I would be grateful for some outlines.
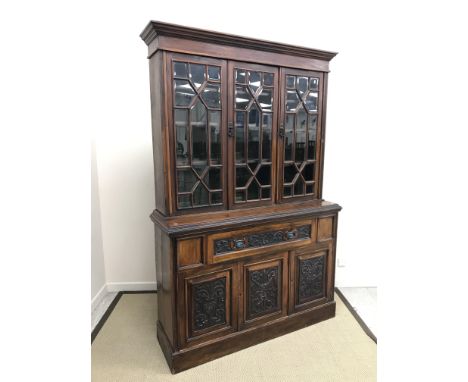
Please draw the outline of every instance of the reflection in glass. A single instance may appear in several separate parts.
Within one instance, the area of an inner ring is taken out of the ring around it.
[[[178,198],[178,207],[181,208],[186,208],[191,207],[191,194],[187,195],[179,195]]]
[[[220,168],[213,168],[212,166],[206,174],[204,178],[204,181],[207,186],[212,190],[221,189],[221,187]]]
[[[211,142],[211,159],[212,163],[217,164],[221,164],[221,142],[220,129],[220,125],[221,111],[209,111],[209,122],[210,130],[211,138],[210,136]]]
[[[260,114],[256,106],[254,104],[249,112],[248,127],[248,159],[255,159],[259,158],[259,136],[260,118]]]
[[[310,184],[306,185],[306,194],[313,194],[314,192],[313,184]]]
[[[222,192],[214,192],[212,193],[211,194],[211,204],[217,205],[218,204],[222,204]]]
[[[272,121],[272,115],[269,113],[263,113],[262,130],[262,161],[268,161],[271,159],[271,155]]]
[[[284,183],[291,183],[293,180],[297,172],[294,164],[288,164],[284,166]]]
[[[190,192],[195,184],[197,180],[196,176],[193,173],[191,169],[180,169],[182,170],[177,170],[178,188],[178,192]]]
[[[207,155],[207,133],[206,129],[207,125],[207,121],[206,108],[200,100],[197,100],[195,104],[192,108],[190,114],[191,119],[192,135],[192,157],[193,161],[202,161],[206,163]]]
[[[296,87],[298,91],[301,96],[302,97],[307,90],[308,86],[308,78],[306,77],[298,77]]]
[[[314,92],[310,92],[307,96],[305,100],[306,107],[308,110],[309,111],[317,111],[317,107],[318,93]]]
[[[272,111],[273,95],[273,93],[272,89],[264,88],[258,96],[258,102],[259,102],[262,109],[263,110],[268,111]]]
[[[271,169],[270,165],[263,165],[257,173],[257,175],[256,177],[260,184],[263,185],[270,185],[271,181]]]
[[[271,189],[269,188],[262,188],[261,195],[262,193],[262,199],[270,199],[271,191]]]
[[[236,82],[238,83],[245,84],[246,82],[246,71],[242,69],[237,69],[235,70],[235,74]]]
[[[305,159],[306,139],[306,131],[307,115],[303,108],[297,113],[296,126],[296,130],[295,153],[295,161],[297,162],[301,161]]]
[[[188,128],[187,124],[188,118],[188,111],[185,109],[174,109],[174,122],[176,129],[176,150],[177,164],[180,165],[188,164]]]
[[[261,72],[249,71],[249,85],[253,92],[254,94],[261,85]]]
[[[214,66],[208,66],[208,79],[211,80],[220,80],[220,67]]]
[[[309,88],[311,90],[318,90],[319,79],[317,78],[312,77],[311,79],[310,77]]]
[[[263,76],[263,82],[264,86],[273,86],[273,81],[274,77],[273,73],[264,73]]]
[[[210,108],[220,108],[221,106],[220,91],[220,85],[212,84],[208,84],[204,89],[202,93],[203,100],[205,101],[206,105]]]
[[[260,193],[259,195],[260,189],[256,181],[252,181],[248,188],[247,194],[248,200],[259,199],[260,199]]]
[[[236,193],[236,198],[235,196],[236,202],[246,201],[245,200],[245,191],[243,190],[237,190]]]
[[[308,159],[316,160],[316,144],[317,122],[317,117],[316,115],[312,115],[310,116],[309,116],[308,137]]]
[[[178,77],[187,78],[188,76],[187,65],[186,63],[178,62],[174,62],[173,66],[174,72],[174,77]]]
[[[250,171],[244,166],[239,166],[237,167],[236,168],[236,187],[240,188],[241,187],[245,187],[246,183],[250,179],[251,175]]]
[[[187,80],[174,80],[175,105],[176,106],[188,106],[191,102],[194,96],[195,96],[195,92]]]
[[[299,195],[304,194],[304,183],[301,177],[299,177],[296,182],[294,186],[294,195]]]
[[[286,76],[286,86],[287,88],[291,88],[294,89],[295,87],[295,77],[293,76],[288,76],[290,75]]]
[[[292,152],[293,138],[293,134],[294,130],[286,130],[285,132],[284,143],[285,157],[284,159],[285,161],[292,160]]]
[[[284,186],[283,191],[283,196],[286,197],[291,196],[291,186]]]
[[[208,193],[207,189],[203,186],[201,182],[200,182],[193,193],[193,200],[194,206],[197,206],[208,205],[209,200],[208,197]]]
[[[289,90],[287,91],[286,100],[286,110],[289,111],[293,112],[297,110],[296,109],[300,101],[297,92],[294,90]]]
[[[241,112],[237,111],[236,114],[235,130],[236,138],[236,162],[245,162],[244,143],[245,120],[245,112]]]
[[[308,181],[313,181],[314,179],[314,164],[312,163],[308,163],[305,167],[303,171],[303,175],[305,180]]]
[[[190,64],[190,78],[197,89],[204,83],[205,79],[205,67],[204,65],[196,64],[192,64],[194,63]]]
[[[246,87],[244,86],[236,86],[235,95],[235,108],[238,109],[245,110],[247,107],[251,99],[251,97]]]

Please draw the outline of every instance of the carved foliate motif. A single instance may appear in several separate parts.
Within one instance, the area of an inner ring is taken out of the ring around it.
[[[325,256],[321,256],[303,260],[299,260],[299,273],[298,296],[299,303],[315,299],[320,297],[323,295],[324,285]]]
[[[243,237],[214,240],[215,253],[218,254],[240,250],[248,248],[264,246],[293,240],[297,240],[311,237],[311,225],[305,225],[289,231],[285,230],[263,232],[247,235]]]
[[[256,316],[271,312],[279,309],[280,302],[279,301],[279,267],[273,267],[249,272],[248,316]]]
[[[225,302],[226,298],[226,277],[199,283],[193,285],[192,300],[194,312],[192,326],[195,330],[201,330],[216,325],[226,323],[226,306]]]

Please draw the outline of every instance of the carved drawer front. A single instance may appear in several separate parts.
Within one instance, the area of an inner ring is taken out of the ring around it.
[[[265,253],[273,248],[286,249],[294,248],[312,243],[314,238],[316,222],[315,219],[311,219],[285,223],[269,224],[242,230],[238,230],[208,235],[207,240],[207,263],[215,263],[243,257],[259,253]]]
[[[197,275],[184,277],[183,274],[179,274],[179,290],[178,305],[179,312],[185,319],[180,319],[178,324],[179,330],[179,342],[182,347],[208,340],[213,337],[225,335],[229,332],[237,330],[237,299],[235,296],[237,292],[236,277],[236,266],[212,272],[202,275]]]
[[[331,296],[331,279],[328,275],[333,267],[332,255],[331,254],[332,244],[321,246],[314,249],[304,248],[291,253],[290,264],[290,312],[311,308],[324,302]]]
[[[267,321],[279,318],[287,314],[288,272],[288,252],[283,252],[259,261],[245,263],[242,265],[241,282],[242,283],[240,303],[240,311],[241,329]]]

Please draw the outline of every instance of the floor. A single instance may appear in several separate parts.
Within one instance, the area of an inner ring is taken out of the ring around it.
[[[377,288],[361,287],[341,287],[339,288],[349,302],[376,337],[378,336],[377,331]],[[93,330],[112,302],[117,295],[117,292],[111,292],[106,295],[100,303],[95,308],[92,312],[91,325],[91,331]]]

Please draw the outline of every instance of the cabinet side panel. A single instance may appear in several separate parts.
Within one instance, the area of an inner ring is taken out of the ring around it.
[[[163,138],[163,116],[164,107],[163,109],[164,92],[162,78],[163,63],[162,56],[163,53],[159,51],[149,59],[150,77],[151,107],[152,123],[153,153],[155,184],[155,195],[156,209],[165,215],[167,214],[166,201],[166,196],[164,170],[165,165],[164,161]]]
[[[162,232],[158,226],[155,226],[156,269],[157,285],[158,320],[171,344],[174,348],[174,309],[173,265],[173,256],[171,242],[168,236]]]

